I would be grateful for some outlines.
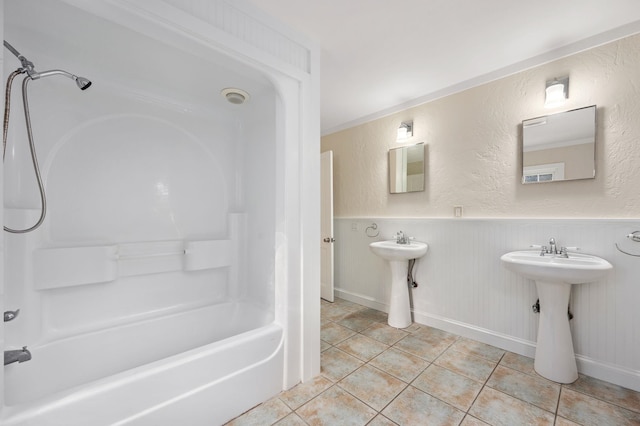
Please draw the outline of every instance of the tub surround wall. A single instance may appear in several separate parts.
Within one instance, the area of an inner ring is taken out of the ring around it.
[[[137,99],[132,99],[126,87],[117,87],[105,77],[107,69],[94,74],[91,58],[75,72],[91,76],[94,81],[90,90],[80,92],[66,79],[42,79],[31,83],[30,113],[48,199],[48,214],[41,228],[32,233],[5,236],[12,261],[6,266],[7,300],[27,313],[8,328],[7,341],[14,345],[28,344],[34,350],[55,340],[158,315],[244,298],[260,300],[273,311],[276,296],[270,275],[234,282],[248,257],[259,271],[273,269],[275,222],[273,215],[256,225],[262,210],[275,211],[275,161],[263,167],[264,178],[251,168],[241,167],[262,154],[254,145],[276,148],[274,124],[265,125],[268,119],[274,120],[275,90],[258,77],[242,79],[258,90],[251,105],[235,109],[228,103],[213,107],[204,103],[198,113],[177,114],[170,102],[151,102],[155,92],[139,90]],[[22,121],[16,119],[11,121],[5,176],[8,226],[19,227],[33,222],[39,211],[39,195],[34,180]],[[123,37],[139,41],[152,64],[157,54],[180,58],[181,52],[69,7],[68,14],[91,25],[105,37]],[[26,28],[14,25],[23,19],[14,18],[6,27],[8,39],[17,40],[32,58],[53,62],[52,47]],[[15,16],[21,16],[22,8],[50,7],[66,19],[63,6],[30,1],[5,7]],[[222,63],[217,68],[196,56],[181,58],[202,70],[209,68],[211,77],[226,78]],[[263,227],[266,244],[254,243],[246,227]],[[261,126],[262,139],[249,139],[242,127]],[[55,60],[61,67],[77,57],[63,50]],[[113,56],[116,63],[122,63],[137,50],[131,48]],[[59,36],[61,46],[74,31],[66,28]],[[247,287],[268,288],[255,297]],[[16,61],[6,61],[5,74],[9,72]],[[183,93],[176,89],[175,102],[180,104]],[[132,73],[129,85],[135,86],[134,77],[144,80]],[[260,96],[271,97],[271,104],[260,100]],[[257,193],[263,194],[256,200],[246,199]],[[261,105],[270,106],[263,115]]]
[[[533,357],[537,330],[537,318],[530,308],[537,298],[534,283],[505,270],[499,262],[500,254],[534,244],[545,244],[552,235],[560,245],[581,247],[584,252],[601,256],[614,264],[614,272],[604,281],[572,287],[573,337],[580,371],[636,390],[640,389],[640,333],[635,326],[640,320],[636,303],[640,296],[636,278],[640,260],[616,251],[615,242],[633,253],[640,253],[640,244],[629,242],[625,235],[640,228],[640,194],[636,183],[640,181],[640,122],[636,119],[640,113],[640,35],[634,35],[349,129],[322,137],[322,150],[334,151],[334,193],[336,253],[335,280],[337,295],[386,311],[389,295],[388,266],[367,249],[371,240],[363,232],[373,221],[379,225],[381,239],[389,239],[398,229],[430,245],[427,255],[418,261],[416,276],[419,287],[411,291],[415,321],[435,326]],[[597,104],[596,179],[522,186],[521,120]],[[389,195],[387,153],[392,147],[425,142],[426,160],[425,192]],[[551,110],[543,108],[545,80],[562,75],[570,75],[570,97],[563,107]],[[397,126],[408,119],[414,121],[414,136],[401,145],[395,142]],[[454,206],[464,206],[464,219],[454,219]]]

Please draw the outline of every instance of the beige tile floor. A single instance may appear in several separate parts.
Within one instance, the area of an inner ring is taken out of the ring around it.
[[[312,381],[301,384],[254,408],[227,424],[238,425],[438,425],[555,425],[560,426],[583,425],[640,425],[640,393],[582,375],[574,384],[562,385],[547,380],[534,373],[532,359],[419,324],[401,330],[386,326],[386,314],[338,298],[334,303],[322,301],[321,360],[321,374]]]

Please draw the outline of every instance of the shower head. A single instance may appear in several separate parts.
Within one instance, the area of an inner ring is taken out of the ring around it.
[[[92,82],[84,77],[80,77],[63,70],[51,70],[32,74],[30,76],[33,80],[54,75],[62,75],[72,79],[76,82],[76,84],[81,90],[85,90],[91,86]]]
[[[85,90],[91,86],[92,82],[84,77],[76,76],[75,81],[77,85],[81,90]]]

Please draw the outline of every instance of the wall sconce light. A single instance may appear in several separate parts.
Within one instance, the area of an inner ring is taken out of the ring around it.
[[[397,140],[399,141],[407,139],[413,136],[413,123],[414,122],[411,121],[407,122],[402,122],[400,126],[397,131]]]
[[[546,82],[545,97],[545,108],[553,108],[562,105],[568,97],[569,85],[569,77],[567,76],[557,79],[551,80]]]

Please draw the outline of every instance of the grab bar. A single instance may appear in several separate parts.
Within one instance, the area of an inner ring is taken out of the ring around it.
[[[155,253],[143,254],[138,254],[122,255],[116,254],[115,257],[116,260],[123,260],[143,258],[149,258],[160,257],[180,255],[186,255],[188,251],[184,250],[172,252]]]

